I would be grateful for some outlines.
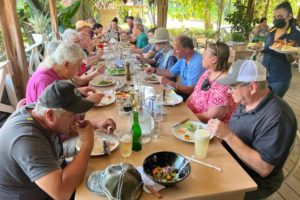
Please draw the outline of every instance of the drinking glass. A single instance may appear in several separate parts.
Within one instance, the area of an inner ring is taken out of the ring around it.
[[[131,155],[132,151],[132,134],[130,130],[116,130],[119,141],[119,145],[120,153],[122,157],[129,157]]]
[[[195,155],[198,159],[202,159],[206,157],[207,152],[209,144],[210,138],[210,132],[209,134],[208,130],[202,129],[197,129],[195,132]]]

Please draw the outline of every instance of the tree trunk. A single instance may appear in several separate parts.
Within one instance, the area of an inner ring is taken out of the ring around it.
[[[269,5],[270,1],[271,0],[267,0],[265,9],[264,14],[263,16],[266,17],[267,15]]]
[[[212,29],[213,26],[211,22],[211,12],[212,2],[210,0],[206,0],[205,3],[205,8],[204,12],[205,14],[204,21],[205,29],[207,30]]]
[[[16,90],[17,96],[20,99],[25,96],[26,87],[29,75],[28,74],[28,65],[26,60],[23,41],[21,35],[19,20],[16,10],[16,0],[1,0],[0,13],[0,24],[2,28],[3,35],[5,48],[7,57],[11,62],[13,70],[13,78],[14,86]]]
[[[300,6],[298,11],[297,18],[297,24],[300,25]]]
[[[248,18],[252,20],[253,16],[253,13],[255,0],[248,0],[247,9],[246,14],[248,17]]]

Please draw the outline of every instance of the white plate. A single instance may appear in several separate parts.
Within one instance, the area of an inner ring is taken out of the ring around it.
[[[155,84],[159,83],[159,80],[157,76],[155,75],[148,75],[144,77],[143,80],[145,83],[151,83]],[[151,76],[153,80],[146,80],[150,78],[151,78]]]
[[[201,122],[197,121],[188,121],[184,123],[179,125],[172,128],[172,134],[180,140],[184,141],[185,142],[194,143],[194,132],[189,132],[185,127],[185,123],[190,122],[198,129],[200,128],[207,129],[207,125]],[[214,135],[211,135],[211,139],[213,136]]]
[[[272,51],[273,50],[279,53],[286,54],[291,54],[300,53],[300,49],[298,46],[297,49],[293,50],[295,49],[289,50],[278,50],[280,49],[272,48],[271,46],[269,47]]]
[[[111,79],[107,79],[102,78],[98,79],[95,79],[90,82],[90,83],[92,86],[101,87],[111,86],[111,85],[115,84],[115,80]],[[106,84],[100,85],[97,83],[103,80],[110,80],[111,82]]]
[[[168,106],[173,106],[181,103],[182,101],[183,103],[183,98],[179,95],[172,93],[168,93],[168,95],[167,93],[163,102],[163,105]]]
[[[116,136],[114,135],[110,135],[97,131],[95,131],[94,134],[94,147],[90,155],[93,156],[98,156],[103,155],[105,154],[103,148],[103,138],[105,138],[111,152],[115,150],[119,145],[119,142]],[[76,150],[79,151],[82,144],[82,143],[78,136],[76,143]]]
[[[111,104],[115,102],[116,98],[117,97],[113,94],[104,94],[106,95],[102,98],[100,103],[94,106],[99,107],[106,106]]]

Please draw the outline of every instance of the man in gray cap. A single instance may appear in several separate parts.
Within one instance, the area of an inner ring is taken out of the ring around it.
[[[83,180],[86,172],[88,160],[94,144],[93,128],[91,124],[88,120],[79,121],[79,114],[87,111],[95,104],[83,97],[74,85],[66,81],[56,81],[44,90],[37,103],[26,106],[14,112],[6,122],[0,131],[0,151],[1,155],[0,170],[0,199],[21,199],[26,200],[37,199],[69,199],[76,188]],[[63,153],[63,147],[59,136],[63,134],[67,134],[72,131],[77,133],[82,142],[80,152],[74,157],[73,161],[66,166]]]
[[[297,122],[293,111],[287,103],[275,94],[268,88],[266,78],[267,73],[265,67],[258,62],[250,60],[239,60],[232,65],[226,78],[216,80],[222,84],[229,85],[234,101],[239,105],[231,117],[228,126],[216,118],[208,120],[208,130],[215,136],[223,140],[224,145],[253,179],[257,183],[258,187],[255,191],[246,193],[245,199],[249,200],[266,198],[277,190],[280,186],[283,180],[283,175],[282,168],[287,158],[295,137],[297,129]]]

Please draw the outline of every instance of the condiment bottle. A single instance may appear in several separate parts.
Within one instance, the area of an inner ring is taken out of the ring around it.
[[[139,122],[139,116],[137,111],[133,111],[133,123],[131,131],[132,131],[132,150],[135,151],[140,151],[142,148],[142,143],[141,139],[142,141],[141,135],[142,137],[142,132]]]
[[[126,62],[125,67],[125,71],[126,81],[131,81],[130,67],[130,63],[128,62]]]

